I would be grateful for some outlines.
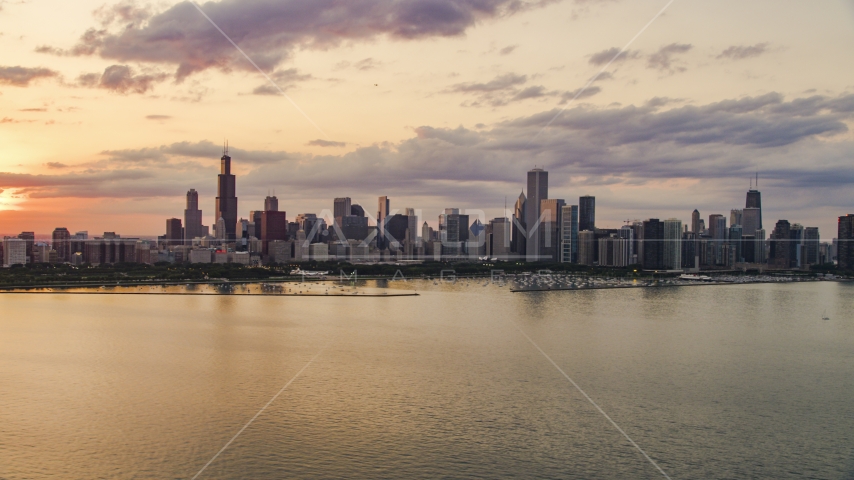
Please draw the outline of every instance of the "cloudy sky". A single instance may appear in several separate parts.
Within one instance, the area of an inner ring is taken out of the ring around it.
[[[206,224],[211,224],[221,144],[227,137],[238,179],[239,215],[262,208],[264,195],[274,190],[288,216],[332,208],[332,197],[347,196],[375,213],[377,195],[390,195],[392,208],[418,207],[432,224],[443,207],[480,209],[493,218],[524,189],[525,172],[537,164],[550,172],[550,196],[573,204],[581,194],[597,196],[597,227],[618,227],[628,219],[677,217],[687,222],[694,207],[704,216],[742,207],[751,176],[759,171],[766,230],[779,218],[821,228],[822,238],[835,237],[836,216],[854,212],[854,61],[854,0],[750,0],[587,0],[222,0],[196,4],[183,2],[0,0],[0,233],[49,232],[56,226],[93,233],[163,234],[167,217],[182,217],[186,190],[198,189]],[[248,61],[205,15],[246,53]]]

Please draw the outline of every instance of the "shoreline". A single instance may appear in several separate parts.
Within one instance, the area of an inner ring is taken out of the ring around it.
[[[567,288],[568,287],[546,288],[516,289],[510,289],[510,293],[542,292],[557,291],[603,290],[614,289],[658,288],[679,287],[714,286],[727,286],[725,285],[735,286],[759,284],[780,284],[803,283],[813,283],[823,281],[836,281],[834,280],[805,280],[801,281],[794,281],[784,282],[766,281],[744,282],[712,282],[679,284],[647,285],[620,285]]]

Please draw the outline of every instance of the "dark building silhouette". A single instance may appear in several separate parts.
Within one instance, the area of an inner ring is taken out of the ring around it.
[[[340,228],[345,240],[356,240],[363,241],[368,237],[369,233],[368,218],[364,216],[349,215],[347,216],[341,217],[341,224]]]
[[[692,213],[692,218],[691,231],[696,235],[702,234],[700,212],[696,209]]]
[[[279,211],[278,200],[276,196],[266,196],[264,203],[264,211]]]
[[[586,230],[595,231],[595,196],[583,196],[579,198],[579,230],[582,231]]]
[[[657,219],[650,219],[643,222],[643,254],[642,265],[645,270],[660,270],[664,269],[664,223]]]
[[[270,241],[279,240],[288,240],[288,223],[286,217],[286,212],[274,211],[265,211],[261,213],[261,227],[260,238],[262,241],[262,254],[269,254],[268,246]]]
[[[455,213],[445,215],[445,238],[442,245],[442,255],[453,257],[465,256],[467,252],[467,242],[469,238],[469,216]]]
[[[352,207],[351,202],[351,198],[347,197],[339,197],[334,199],[333,216],[336,222],[340,225],[339,219],[345,216],[351,215]]]
[[[52,234],[52,247],[57,253],[58,262],[69,262],[71,257],[71,235],[67,228],[59,227],[54,230]]]
[[[396,242],[402,246],[404,242],[409,225],[409,217],[406,215],[396,214],[385,218],[385,235],[386,247],[390,246],[392,242]]]
[[[791,240],[791,224],[786,220],[779,220],[771,234],[770,239],[770,247],[769,251],[768,264],[770,268],[786,269],[791,268],[794,256],[792,254],[794,244]]]
[[[820,238],[819,229],[816,227],[806,227],[804,230],[804,239],[803,246],[804,254],[802,260],[802,265],[815,265],[820,263]]]
[[[193,239],[204,236],[204,228],[202,222],[202,212],[199,208],[198,192],[194,189],[190,189],[187,193],[186,204],[186,208],[184,214],[184,236],[185,244],[191,244]]]
[[[854,215],[851,214],[838,217],[837,260],[839,269],[844,270],[854,270]]]
[[[168,245],[180,245],[183,243],[184,235],[184,231],[181,220],[177,218],[171,218],[166,220],[166,233],[163,239]]]
[[[221,172],[218,176],[218,185],[216,201],[215,216],[216,219],[223,218],[225,225],[225,239],[233,242],[236,238],[236,229],[238,206],[238,200],[236,196],[236,183],[235,176],[231,172],[231,158],[228,154],[228,150],[226,145],[221,158]]]
[[[365,212],[363,208],[358,204],[352,204],[350,208],[350,215],[361,217],[365,217]]]

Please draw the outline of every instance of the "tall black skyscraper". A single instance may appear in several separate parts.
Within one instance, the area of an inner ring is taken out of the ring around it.
[[[236,239],[237,208],[236,185],[235,177],[231,172],[231,158],[228,154],[227,146],[225,145],[221,159],[221,172],[218,176],[218,187],[216,200],[215,217],[216,222],[221,218],[224,220],[226,233],[225,240],[232,241]]]
[[[746,194],[746,199],[745,208],[742,213],[742,224],[745,234],[752,235],[758,230],[763,228],[762,223],[761,194],[753,185]],[[757,185],[758,183],[758,176],[757,178]]]
[[[650,219],[643,222],[643,257],[641,261],[644,269],[649,270],[660,270],[665,268],[664,257],[664,223],[657,219]]]
[[[595,227],[595,196],[583,196],[579,198],[579,231],[589,230],[590,231],[594,231]]]

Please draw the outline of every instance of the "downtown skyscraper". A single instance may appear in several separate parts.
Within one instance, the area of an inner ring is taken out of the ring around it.
[[[223,155],[221,158],[221,172],[218,176],[218,183],[215,212],[215,217],[218,225],[222,225],[224,232],[217,231],[217,237],[233,242],[236,238],[236,226],[238,218],[238,200],[236,194],[236,183],[235,176],[231,172],[231,158],[228,154],[227,145],[223,151]],[[220,218],[224,221],[222,223],[218,222]]]
[[[193,239],[199,237],[203,237],[205,233],[202,221],[202,210],[198,209],[199,204],[198,193],[195,189],[190,189],[186,195],[186,207],[184,211],[184,236],[185,244],[191,244]]]
[[[542,200],[548,199],[548,173],[542,169],[538,168],[534,168],[527,173],[527,199],[525,205],[525,217],[527,233],[526,244],[526,257],[527,261],[538,261],[540,254],[540,228],[541,204]]]

